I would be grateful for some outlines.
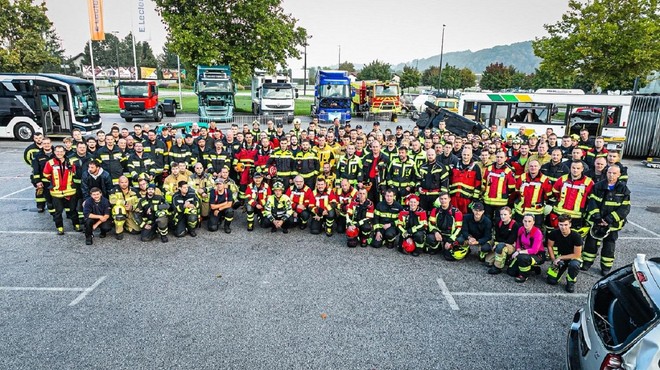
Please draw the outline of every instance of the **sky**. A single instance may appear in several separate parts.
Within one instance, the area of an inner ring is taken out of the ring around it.
[[[282,5],[286,13],[292,14],[311,36],[307,50],[307,66],[325,66],[337,64],[341,44],[341,60],[362,64],[366,64],[376,59],[394,64],[440,54],[442,27],[445,23],[444,52],[470,50],[475,51],[500,45],[529,40],[547,35],[543,25],[556,23],[568,9],[568,0],[465,0],[461,1],[433,0],[334,0],[330,1],[308,0],[283,0]],[[160,53],[167,38],[167,33],[152,0],[104,0],[104,27],[106,34],[116,30],[122,38],[137,24],[137,3],[144,2],[145,22],[149,41],[155,53]],[[45,0],[48,9],[47,13],[61,39],[66,55],[75,55],[81,52],[89,37],[87,0]],[[294,78],[302,77],[303,60],[288,60]]]

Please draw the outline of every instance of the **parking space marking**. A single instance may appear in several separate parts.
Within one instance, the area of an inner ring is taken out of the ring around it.
[[[444,296],[452,310],[456,311],[460,309],[458,305],[454,299],[451,292],[448,289],[443,279],[438,277],[437,282],[440,287],[443,296]]]
[[[572,297],[583,298],[588,296],[584,293],[544,293],[522,292],[452,292],[451,295],[454,296],[474,296],[497,297],[505,296],[516,297]]]
[[[10,197],[10,196],[24,191],[30,189],[34,189],[34,187],[33,186],[29,186],[22,189],[0,197],[0,199],[4,199]]]
[[[655,236],[656,237],[660,237],[660,234],[654,232],[636,223],[629,220],[627,222],[632,225],[637,227]]]
[[[621,237],[617,239],[620,240],[660,240],[660,237]]]
[[[84,298],[97,288],[108,276],[103,276],[98,279],[90,286],[86,288],[72,287],[12,287],[8,286],[4,287],[0,286],[0,291],[36,291],[59,292],[81,292],[68,306],[74,306],[81,302]]]
[[[51,231],[41,231],[21,230],[9,230],[5,231],[0,231],[0,235],[3,234],[29,234],[48,235],[55,235],[56,231],[55,230]],[[72,235],[79,235],[79,233],[77,232],[71,231]],[[65,233],[65,235],[69,235],[67,234]]]
[[[36,199],[32,198],[0,198],[0,201],[33,201]]]
[[[77,297],[70,303],[69,302],[69,306],[74,306],[76,305],[101,284],[107,277],[108,276],[102,276],[91,286],[87,288]]]

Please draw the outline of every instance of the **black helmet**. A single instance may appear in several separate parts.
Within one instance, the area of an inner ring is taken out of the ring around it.
[[[606,238],[609,234],[610,230],[609,226],[606,226],[595,224],[590,228],[589,234],[590,232],[591,237],[597,240],[602,240]]]

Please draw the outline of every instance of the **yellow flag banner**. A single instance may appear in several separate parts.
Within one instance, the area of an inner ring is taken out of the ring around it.
[[[148,67],[140,67],[140,78],[145,79],[152,80],[156,80],[157,78],[157,72],[156,68]]]
[[[89,22],[90,28],[91,40],[96,41],[100,41],[105,40],[105,36],[103,22],[103,0],[88,0],[88,4]]]

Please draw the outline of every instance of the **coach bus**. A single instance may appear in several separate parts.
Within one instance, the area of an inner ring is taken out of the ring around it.
[[[560,137],[564,135],[578,134],[582,128],[588,129],[591,136],[603,136],[609,149],[622,149],[629,120],[632,96],[598,95],[587,95],[581,90],[561,89],[557,90],[543,89],[532,93],[496,93],[470,92],[462,94],[459,101],[459,113],[466,117],[484,124],[489,127],[497,126],[498,131],[505,135],[510,132],[518,132],[523,126],[527,134],[535,133],[539,135],[546,133],[546,129],[550,128]]]
[[[31,139],[34,132],[40,132],[52,136],[58,136],[69,135],[74,128],[80,129],[83,133],[92,132],[101,128],[102,122],[100,117],[96,93],[94,84],[86,80],[70,76],[55,74],[32,74],[0,73],[0,138],[11,138],[26,141]]]

